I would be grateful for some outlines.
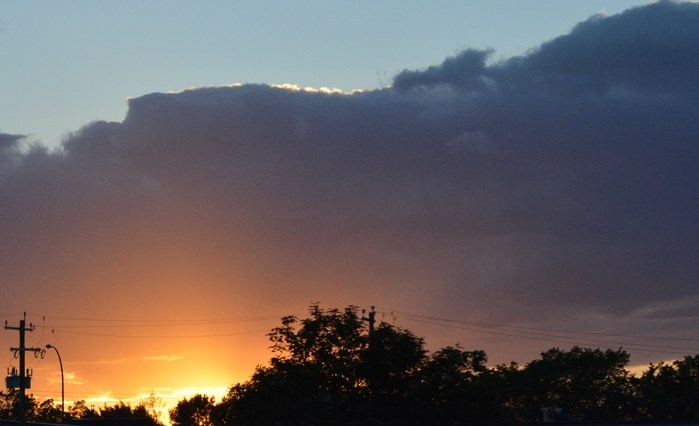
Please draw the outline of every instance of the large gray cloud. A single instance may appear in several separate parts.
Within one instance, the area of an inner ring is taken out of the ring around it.
[[[16,149],[22,138],[5,134],[0,140],[0,268],[21,301],[46,307],[68,288],[76,304],[89,304],[111,287],[111,301],[144,307],[159,299],[154,284],[169,282],[172,303],[225,308],[225,299],[241,297],[262,302],[329,300],[333,302],[400,306],[453,316],[504,321],[550,319],[564,311],[581,315],[585,312],[626,321],[686,316],[689,306],[676,307],[677,300],[699,297],[699,224],[699,119],[699,5],[662,2],[609,17],[594,17],[526,55],[491,64],[486,51],[467,50],[433,67],[399,73],[391,88],[348,95],[289,90],[260,85],[196,89],[174,94],[155,93],[130,100],[128,116],[122,123],[92,123],[66,138],[59,153],[35,146],[27,151]]]

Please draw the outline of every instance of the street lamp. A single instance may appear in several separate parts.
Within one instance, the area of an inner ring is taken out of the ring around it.
[[[65,402],[64,395],[64,374],[62,362],[60,354],[57,348],[51,344],[47,344],[46,347],[48,349],[54,349],[56,352],[58,356],[61,372],[61,380],[62,402],[62,412],[65,413],[65,409],[64,402]]]

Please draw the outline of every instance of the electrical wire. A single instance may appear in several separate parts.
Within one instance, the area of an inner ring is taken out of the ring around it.
[[[85,322],[108,323],[119,323],[115,325],[91,325],[91,327],[111,327],[116,326],[121,327],[132,326],[136,327],[145,326],[169,326],[186,325],[231,323],[267,320],[278,320],[283,316],[269,315],[267,316],[261,316],[226,318],[203,318],[175,319],[116,319],[94,318],[62,317],[53,317],[49,316],[41,317],[52,320],[71,321],[85,323]],[[62,325],[60,326],[83,327],[86,325]],[[36,313],[31,315],[39,317]]]
[[[662,342],[689,343],[699,342],[699,339],[661,336],[621,334],[520,326],[488,322],[476,322],[408,312],[384,307],[377,307],[382,315],[390,315],[401,320],[448,328],[464,330],[484,334],[521,339],[588,346],[617,346],[639,351],[677,354],[682,351],[699,353],[699,348],[692,345],[679,345],[658,344]],[[262,330],[169,336],[162,334],[126,334],[91,332],[87,330],[98,329],[109,329],[187,327],[207,325],[221,325],[277,320],[285,316],[266,316],[174,319],[117,319],[69,317],[47,317],[35,314],[29,314],[42,319],[43,325],[36,328],[50,329],[55,339],[57,333],[118,338],[155,339],[181,339],[225,337],[268,332],[270,330]],[[352,306],[358,311],[362,306]],[[46,324],[53,321],[58,321],[52,325]],[[643,342],[635,341],[643,338]]]
[[[635,338],[661,340],[674,341],[688,341],[699,342],[698,338],[677,338],[664,336],[642,335],[634,335],[579,331],[544,328],[526,327],[484,322],[477,322],[449,319],[430,316],[383,308],[388,309],[390,314],[398,314],[406,317],[421,318],[429,319],[439,321],[473,325],[481,327],[504,328],[518,330],[530,330],[534,331],[558,333],[590,335],[610,337],[629,338]]]
[[[175,336],[155,335],[129,335],[113,334],[101,333],[85,332],[61,329],[54,329],[58,332],[69,334],[95,336],[104,337],[125,338],[148,339],[182,339],[205,338],[223,337],[245,335],[268,332],[270,330],[259,330],[239,332],[193,335],[179,335]]]
[[[283,316],[270,315],[264,316],[241,317],[172,319],[139,319],[135,320],[127,319],[84,318],[72,317],[40,317],[48,320],[46,324],[40,327],[51,330],[54,337],[59,333],[104,337],[150,339],[181,339],[225,337],[268,332],[268,329],[261,330],[195,334],[181,334],[181,329],[185,327],[216,326],[224,326],[234,324],[271,321],[278,321]],[[93,332],[87,330],[102,329],[130,329],[137,328],[141,329],[154,328],[174,328],[179,328],[180,334],[173,336],[162,334],[126,334]],[[59,322],[47,324],[54,320]],[[80,324],[75,324],[71,322],[80,322]],[[31,314],[38,317],[38,314]]]
[[[579,346],[591,346],[610,345],[622,347],[631,350],[649,352],[675,354],[685,351],[699,353],[699,347],[682,347],[643,343],[618,339],[636,339],[684,342],[697,342],[699,339],[681,338],[674,338],[663,336],[647,336],[604,333],[543,328],[516,326],[503,324],[466,321],[412,313],[380,307],[393,317],[416,322],[443,327],[461,329],[486,334],[549,342],[572,344]],[[602,339],[590,336],[618,338],[614,340]]]
[[[617,346],[631,350],[658,353],[676,354],[683,351],[699,352],[699,349],[695,348],[662,347],[655,345],[647,345],[643,344],[613,341],[595,340],[582,341],[562,336],[551,336],[541,333],[536,333],[537,335],[518,334],[484,330],[475,328],[414,319],[406,318],[410,320],[422,323],[483,333],[529,340],[559,343],[572,344],[576,346],[607,346],[605,345]]]

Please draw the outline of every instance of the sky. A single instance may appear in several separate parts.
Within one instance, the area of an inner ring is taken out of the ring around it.
[[[154,92],[179,91],[190,87],[217,86],[233,83],[290,83],[302,86],[339,88],[344,90],[375,89],[389,85],[397,72],[433,65],[465,48],[495,48],[494,59],[521,54],[547,40],[568,32],[576,23],[598,13],[615,13],[645,3],[641,0],[502,1],[377,1],[275,0],[262,2],[213,0],[203,4],[180,0],[128,1],[22,1],[0,0],[0,50],[4,57],[0,90],[0,132],[26,135],[49,146],[57,146],[65,135],[94,120],[123,121],[127,111],[126,99]]]
[[[699,352],[698,308],[699,184],[699,76],[699,4],[660,2],[427,2],[406,7],[406,2],[270,2],[263,6],[236,2],[208,2],[206,6],[172,2],[30,2],[1,2],[0,45],[5,58],[0,101],[0,318],[15,326],[24,314],[36,328],[27,335],[27,346],[59,348],[66,370],[66,400],[84,399],[96,406],[121,400],[135,403],[152,392],[168,401],[197,392],[220,395],[270,358],[266,333],[288,314],[303,316],[311,302],[329,308],[376,306],[378,319],[412,330],[433,349],[455,344],[488,352],[490,363],[529,362],[551,347],[584,346],[627,349],[638,366]],[[60,377],[54,352],[30,360],[35,396],[60,398]],[[0,359],[10,368],[19,364],[8,348],[17,345],[17,331],[0,332]]]

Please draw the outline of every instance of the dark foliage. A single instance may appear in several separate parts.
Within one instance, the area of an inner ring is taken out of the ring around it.
[[[651,422],[664,421],[680,422],[685,421],[699,421],[699,355],[687,356],[670,364],[661,363],[656,365],[652,364],[636,382],[639,398],[640,419]]]
[[[198,394],[189,399],[186,398],[178,402],[177,406],[170,411],[170,418],[174,426],[208,426],[212,425],[212,412],[214,405],[214,401],[213,397]]]
[[[390,324],[380,323],[370,333],[368,324],[352,305],[344,310],[324,309],[312,304],[307,318],[284,317],[281,325],[269,333],[273,355],[268,365],[257,367],[249,381],[233,386],[219,404],[202,396],[182,401],[171,412],[171,418],[176,425],[389,425],[433,424],[438,425],[481,425],[526,422],[541,422],[544,409],[551,418],[561,421],[633,422],[638,421],[699,421],[699,356],[667,364],[652,365],[641,377],[634,377],[626,369],[630,355],[621,349],[607,350],[574,347],[568,350],[553,348],[543,353],[540,358],[522,366],[515,363],[486,367],[487,355],[481,350],[467,351],[458,345],[446,347],[432,353],[426,351],[423,339]]]
[[[142,419],[148,421],[141,424],[150,424],[155,426],[162,425],[148,410],[144,404],[140,404],[134,407],[121,401],[113,406],[105,406],[98,410],[88,407],[84,400],[77,401],[63,413],[59,404],[52,399],[38,401],[31,393],[25,396],[25,405],[26,420],[30,422],[53,423],[68,423],[75,419],[110,419],[118,421],[120,419]],[[6,392],[0,392],[0,419],[7,420],[17,420],[19,392],[13,389]]]

